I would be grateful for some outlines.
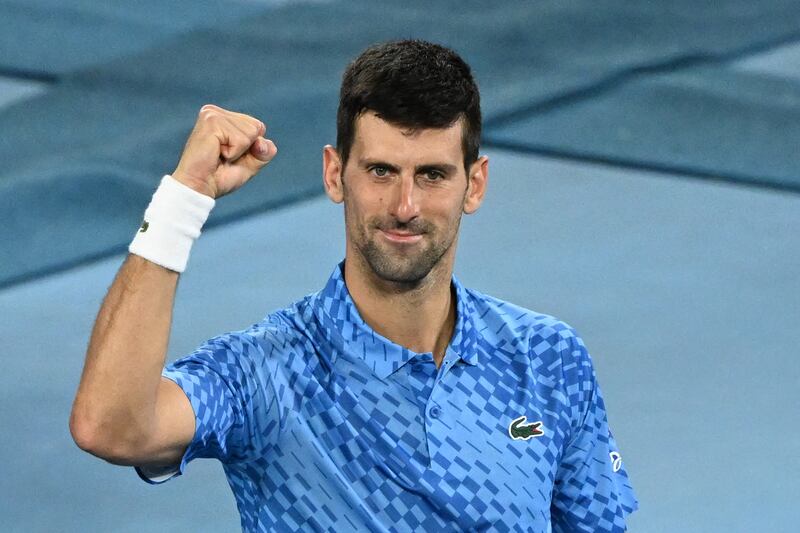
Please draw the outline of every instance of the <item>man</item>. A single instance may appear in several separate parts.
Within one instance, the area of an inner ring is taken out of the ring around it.
[[[344,204],[347,252],[324,288],[267,317],[249,329],[217,336],[163,370],[176,282],[215,199],[238,189],[277,153],[259,119],[205,105],[174,173],[164,178],[97,317],[71,419],[72,434],[80,447],[113,463],[136,466],[142,478],[155,483],[179,474],[193,457],[215,457],[222,461],[247,531],[470,531],[624,531],[626,516],[638,507],[610,430],[591,362],[580,338],[564,323],[463,287],[452,274],[461,214],[475,212],[482,202],[488,181],[488,159],[478,156],[481,121],[479,95],[468,66],[452,50],[422,41],[399,41],[371,47],[349,65],[343,77],[337,121],[337,146],[323,149],[323,182],[331,200]]]

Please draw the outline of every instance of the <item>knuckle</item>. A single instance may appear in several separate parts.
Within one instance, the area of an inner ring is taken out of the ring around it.
[[[241,134],[236,132],[229,132],[227,135],[227,141],[225,144],[229,156],[234,158],[240,154],[246,148],[245,143]]]
[[[214,106],[206,105],[201,108],[198,114],[198,120],[207,122],[212,120],[219,116],[219,109]]]
[[[245,148],[249,147],[253,140],[246,134],[242,133],[237,133],[236,138],[236,142],[240,147]]]
[[[233,123],[237,128],[241,134],[242,137],[253,138],[257,135],[257,125],[255,125],[253,121],[248,118],[244,117],[238,117]]]
[[[198,118],[197,123],[202,124],[207,123],[213,120],[213,116],[211,113],[207,112],[201,112],[201,113]]]

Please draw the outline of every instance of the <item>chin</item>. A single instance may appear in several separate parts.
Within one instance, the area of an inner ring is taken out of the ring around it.
[[[434,259],[423,253],[412,258],[408,257],[398,259],[390,254],[376,253],[374,249],[364,254],[367,263],[374,274],[379,278],[388,282],[404,284],[417,284],[426,279],[435,268],[441,259],[441,257]]]

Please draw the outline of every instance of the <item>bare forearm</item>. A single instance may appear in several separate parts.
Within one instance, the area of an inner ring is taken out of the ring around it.
[[[101,307],[90,339],[83,372],[70,419],[70,428],[74,439],[81,448],[110,461],[121,464],[170,464],[179,459],[194,435],[195,416],[188,398],[177,384],[160,377],[166,356],[178,275],[186,267],[192,243],[197,237],[216,199],[241,187],[275,156],[277,150],[273,142],[263,137],[267,126],[256,118],[207,104],[201,110],[173,176],[164,177],[145,213],[146,222],[129,247],[131,252],[118,273]]]
[[[144,437],[152,424],[155,412],[155,404],[161,370],[165,362],[178,274],[135,255],[129,255],[120,269],[103,303],[95,323],[88,348],[82,377],[73,407],[71,427],[79,444],[86,443],[88,447],[110,447],[125,444],[134,445],[137,438]]]

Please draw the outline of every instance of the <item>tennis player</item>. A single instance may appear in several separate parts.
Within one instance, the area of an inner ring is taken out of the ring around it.
[[[612,432],[590,357],[578,333],[563,322],[463,286],[453,274],[461,216],[479,210],[488,185],[488,158],[479,154],[481,119],[479,93],[468,65],[450,48],[410,39],[371,46],[347,67],[341,84],[336,145],[323,148],[323,184],[329,199],[344,206],[346,253],[320,291],[300,299],[244,330],[225,333],[206,341],[191,353],[164,368],[176,288],[191,248],[216,200],[241,188],[277,154],[276,145],[265,137],[266,125],[257,118],[209,105],[202,108],[175,171],[162,179],[96,320],[70,422],[73,436],[79,447],[112,463],[133,466],[144,480],[158,484],[181,474],[195,457],[220,460],[236,499],[244,531],[447,531],[622,532],[637,503]]]

